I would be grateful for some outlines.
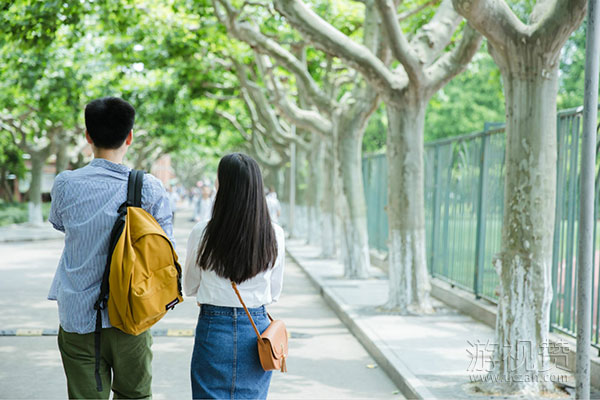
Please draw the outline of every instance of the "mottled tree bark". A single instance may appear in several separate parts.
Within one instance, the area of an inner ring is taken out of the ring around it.
[[[425,250],[425,230],[423,172],[423,143],[426,103],[419,99],[406,98],[399,104],[387,104],[388,126],[387,151],[388,167],[388,211],[389,237],[388,245],[389,251],[389,296],[386,308],[397,309],[401,312],[430,313],[432,309],[429,293],[430,289]]]
[[[320,229],[321,213],[321,209],[320,205],[322,200],[324,190],[323,185],[324,180],[323,176],[324,168],[324,144],[321,137],[314,135],[311,147],[311,151],[309,155],[309,184],[307,185],[308,215],[307,243],[316,246],[321,244],[321,234]]]
[[[321,247],[322,251],[320,256],[323,258],[336,258],[337,250],[335,231],[335,209],[336,205],[335,184],[335,178],[336,172],[335,165],[336,163],[333,154],[332,144],[328,143],[326,147],[324,166],[325,166],[323,180],[324,191],[321,201]]]
[[[491,383],[480,385],[491,392],[520,393],[535,396],[554,389],[550,381],[548,345],[549,317],[552,294],[551,267],[556,195],[556,102],[558,69],[560,50],[571,32],[579,25],[585,13],[585,0],[549,0],[538,3],[531,15],[529,25],[522,23],[503,0],[454,0],[455,7],[471,24],[488,38],[489,51],[499,67],[503,79],[506,107],[506,145],[504,213],[501,250],[494,260],[494,265],[500,278],[495,347],[492,377]]]
[[[344,264],[345,264],[344,276],[353,279],[368,277],[370,266],[369,247],[367,229],[366,206],[362,169],[362,140],[364,135],[365,125],[372,112],[373,102],[357,101],[349,106],[341,107],[334,116],[336,131],[336,143],[339,160],[339,175],[341,179],[341,188],[344,213],[341,220],[343,232],[342,244]]]
[[[35,225],[40,225],[43,223],[42,206],[42,185],[43,169],[48,156],[47,152],[43,151],[31,153],[31,181],[28,194],[29,200],[28,206],[29,214],[29,223]]]

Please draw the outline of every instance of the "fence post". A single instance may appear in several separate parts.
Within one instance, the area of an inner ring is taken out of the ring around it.
[[[592,300],[592,277],[593,247],[595,166],[596,153],[596,129],[598,102],[598,79],[599,65],[598,52],[600,48],[600,32],[597,25],[600,14],[597,1],[588,0],[588,9],[586,47],[585,87],[583,119],[580,195],[580,212],[578,238],[578,258],[577,313],[577,341],[576,364],[576,397],[580,399],[590,399],[590,348]]]
[[[438,163],[439,155],[439,146],[434,144],[433,176],[434,174],[433,193],[433,199],[432,204],[433,208],[432,212],[431,239],[431,253],[429,259],[429,266],[430,274],[433,275],[434,264],[436,259],[436,255],[438,236],[438,226],[440,202],[440,192],[438,187],[439,183],[439,167]]]
[[[553,297],[551,302],[550,317],[550,325],[549,330],[551,333],[554,329],[554,325],[557,321],[557,309],[556,305],[559,297],[565,294],[561,292],[559,293],[557,289],[558,285],[558,268],[560,248],[560,238],[563,216],[563,190],[560,190],[563,180],[564,169],[563,167],[566,147],[566,143],[563,147],[563,138],[566,134],[566,129],[562,128],[567,125],[563,119],[557,115],[557,135],[557,170],[556,174],[557,184],[555,212],[555,222],[553,242],[552,271],[552,283]]]
[[[474,274],[474,292],[477,299],[481,297],[480,293],[482,289],[483,281],[485,257],[486,223],[486,206],[485,195],[487,191],[487,172],[488,168],[487,164],[488,158],[487,156],[489,140],[489,136],[488,132],[490,125],[486,122],[484,126],[484,132],[481,138],[480,163],[480,169],[478,191],[477,224],[476,233],[475,263]]]

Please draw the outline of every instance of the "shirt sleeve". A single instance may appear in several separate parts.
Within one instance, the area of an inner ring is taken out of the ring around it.
[[[199,222],[193,229],[188,239],[184,269],[183,284],[184,292],[186,296],[196,296],[200,284],[201,276],[201,269],[197,266],[196,261],[198,254],[198,247],[204,230],[205,224]]]
[[[168,194],[164,188],[161,181],[152,175],[150,174],[144,174],[144,184],[142,190],[142,208],[149,212],[157,221],[162,228],[175,248],[175,242],[173,234],[173,224],[172,217],[173,217]]]
[[[277,240],[278,255],[272,272],[271,279],[271,290],[273,302],[278,301],[282,291],[283,283],[283,279],[285,264],[285,236],[282,228],[278,226],[275,226],[275,232]]]
[[[51,206],[48,220],[53,226],[57,231],[65,232],[64,224],[62,218],[61,210],[61,206],[62,198],[64,194],[64,189],[65,181],[62,174],[56,175],[56,177],[51,190]]]

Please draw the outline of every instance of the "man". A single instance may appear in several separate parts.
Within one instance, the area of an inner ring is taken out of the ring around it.
[[[168,194],[169,198],[170,206],[172,213],[172,222],[174,225],[175,219],[175,214],[177,210],[177,203],[179,202],[180,198],[180,197],[175,186],[171,185],[169,188]]]
[[[208,184],[204,184],[201,190],[201,197],[198,201],[198,211],[195,220],[200,222],[210,220],[212,215],[212,211],[214,200],[212,196],[212,187]]]
[[[277,193],[275,191],[274,187],[271,186],[266,196],[266,200],[269,213],[272,221],[278,224],[279,223],[279,219],[281,212],[281,208],[280,203],[277,197]]]
[[[74,171],[64,171],[56,177],[51,193],[52,201],[49,220],[56,229],[65,233],[65,246],[48,297],[58,302],[60,325],[58,343],[66,376],[69,398],[109,398],[111,386],[116,398],[151,398],[151,384],[152,338],[149,330],[137,336],[129,335],[111,326],[106,309],[102,313],[101,356],[100,369],[103,391],[98,393],[95,377],[94,333],[96,312],[93,305],[99,296],[101,282],[107,260],[110,234],[118,214],[117,210],[126,199],[129,168],[122,164],[125,154],[133,139],[134,108],[124,100],[112,96],[91,101],[85,108],[86,139],[91,145],[95,158],[89,165]],[[144,177],[142,192],[142,207],[154,217],[173,243],[172,216],[168,195],[159,180],[147,173]]]

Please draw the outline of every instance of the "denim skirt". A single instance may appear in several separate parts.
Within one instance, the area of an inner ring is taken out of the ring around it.
[[[270,383],[272,372],[263,370],[259,360],[256,334],[243,308],[225,307],[203,304],[201,309],[196,328],[194,346],[191,364],[191,372],[192,394],[194,399],[266,399]],[[257,308],[248,309],[259,331],[263,332],[268,326],[270,322],[267,316],[264,306]]]

